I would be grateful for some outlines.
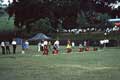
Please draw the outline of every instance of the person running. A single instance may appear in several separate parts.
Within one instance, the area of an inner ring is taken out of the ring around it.
[[[10,47],[9,49],[10,44],[9,41],[6,41],[5,44],[6,50],[6,54],[10,54]]]
[[[1,42],[2,54],[5,55],[5,42],[3,41]]]

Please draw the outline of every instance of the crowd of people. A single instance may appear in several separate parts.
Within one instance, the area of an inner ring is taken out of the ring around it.
[[[3,55],[8,54],[12,54],[10,53],[15,54],[16,54],[17,43],[15,39],[13,39],[13,40],[10,44],[10,41],[2,41],[1,44],[2,53]],[[22,53],[24,54],[25,53],[24,50],[29,48],[29,42],[27,40],[23,40],[21,45],[22,49]],[[10,50],[11,48],[12,45],[12,51]]]
[[[42,52],[44,56],[45,55],[49,55],[48,54],[51,50],[53,54],[56,55],[58,54],[60,50],[59,51],[60,46],[60,42],[61,41],[57,40],[53,43],[51,43],[51,41],[46,40],[42,40],[40,41],[39,41],[37,46],[38,46],[37,50],[38,52]],[[12,50],[13,48],[12,53],[15,54],[16,54],[17,43],[15,39],[14,38],[12,42],[11,43],[11,45],[9,41],[2,41],[1,44],[2,53],[3,55],[6,54],[11,54],[10,46],[12,46]],[[81,52],[86,51],[90,51],[90,42],[88,41],[83,41],[85,42],[80,42],[79,44],[78,51]],[[75,42],[68,39],[66,43],[66,52],[68,53],[72,52],[72,51],[75,47],[76,46]],[[22,42],[21,46],[22,50],[21,53],[24,54],[25,52],[25,50],[29,49],[29,44],[28,40],[22,40]],[[100,40],[99,44],[100,42],[100,47],[101,49],[106,46],[105,45],[105,44],[110,42],[108,41],[110,40],[105,39],[107,40]],[[93,51],[97,51],[98,49],[97,45],[96,47],[96,42],[92,43],[94,44],[93,49]]]

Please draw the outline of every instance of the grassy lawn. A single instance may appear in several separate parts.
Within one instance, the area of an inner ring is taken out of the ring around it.
[[[95,51],[83,52],[81,53],[77,51],[77,48],[73,50],[73,52],[69,54],[66,53],[64,47],[62,47],[59,55],[53,55],[52,56],[51,51],[48,56],[43,56],[42,53],[38,53],[37,51],[37,47],[33,46],[30,46],[30,48],[25,54],[21,54],[21,48],[17,48],[18,50],[16,55],[11,54],[9,55],[1,55],[0,53],[0,80],[119,80],[120,78],[120,48],[105,48],[105,49],[94,52]]]

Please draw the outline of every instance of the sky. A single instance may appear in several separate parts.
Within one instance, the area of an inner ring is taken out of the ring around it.
[[[8,4],[8,0],[2,0],[4,1],[3,4]],[[9,1],[12,2],[12,0]]]

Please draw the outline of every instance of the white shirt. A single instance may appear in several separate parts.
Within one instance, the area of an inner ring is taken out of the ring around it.
[[[104,44],[104,40],[100,40],[100,44]]]
[[[59,47],[59,41],[57,39],[54,43],[55,46],[56,44],[58,49]]]
[[[74,41],[73,43],[72,41],[72,47],[76,46],[75,45]]]
[[[16,41],[12,41],[12,45],[16,45],[17,44]]]
[[[45,45],[48,45],[48,42],[46,41],[45,40],[43,44]]]
[[[59,41],[58,40],[54,42],[56,43],[53,43],[59,45]]]
[[[5,43],[3,42],[1,42],[1,46],[5,46]]]
[[[29,43],[30,42],[26,41],[25,44],[29,45]]]

